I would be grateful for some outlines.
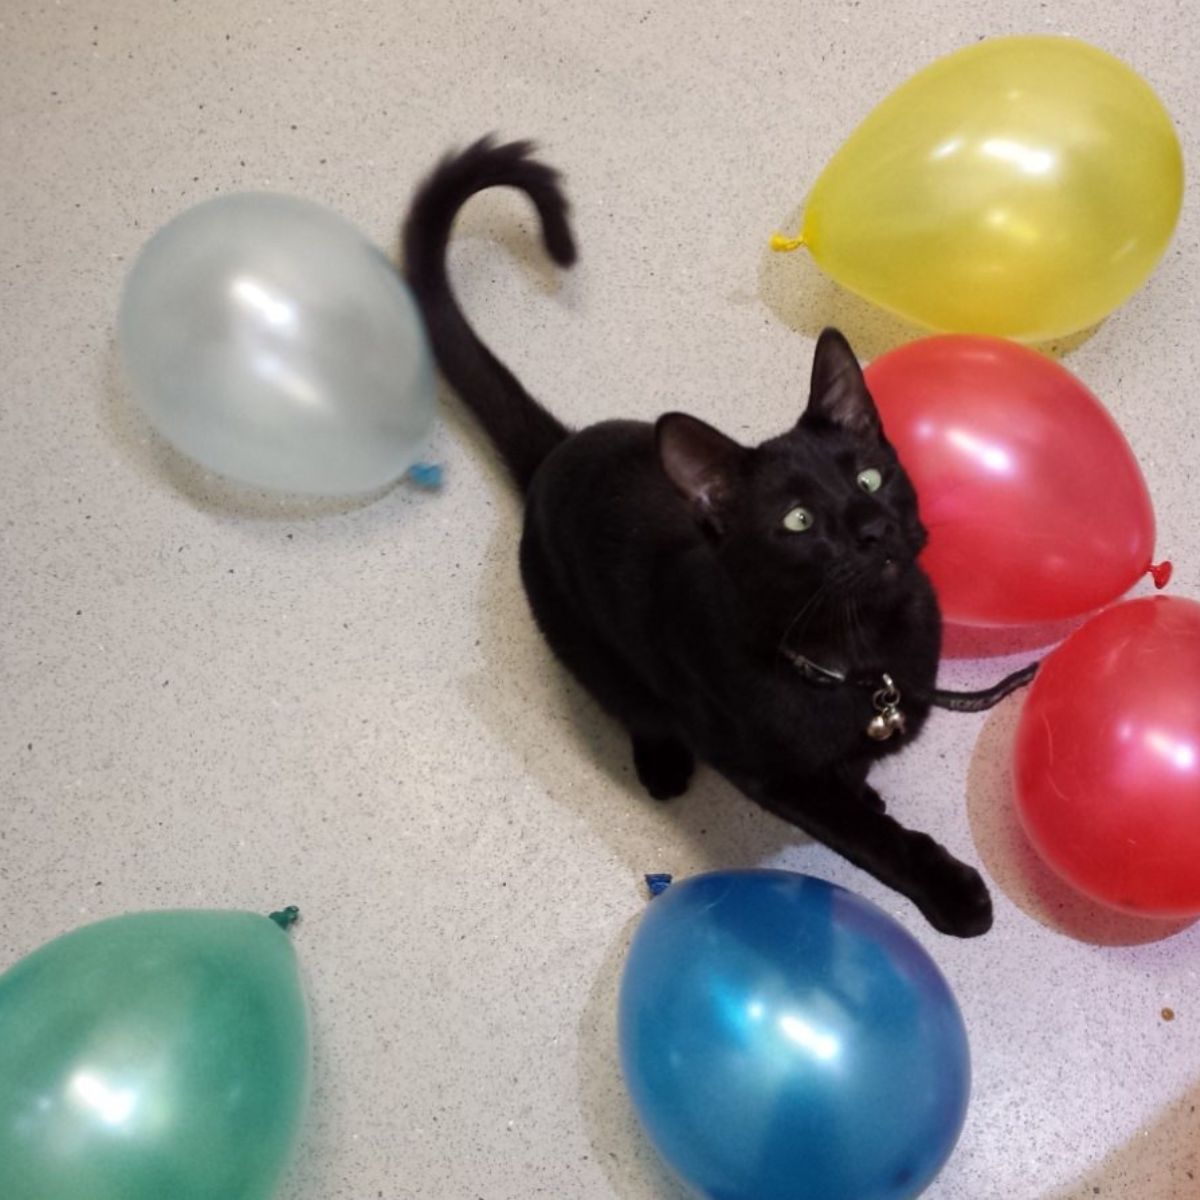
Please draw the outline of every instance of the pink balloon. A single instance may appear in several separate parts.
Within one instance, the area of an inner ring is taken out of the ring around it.
[[[921,561],[934,582],[946,619],[957,624],[990,626],[1034,624],[1083,615],[1117,599],[1149,568],[1154,544],[1154,514],[1139,466],[1115,422],[1088,389],[1061,365],[1027,348],[1000,339],[954,335],[925,338],[883,355],[865,372],[887,434],[913,480],[931,539]]]
[[[1090,619],[1047,658],[1034,682],[1021,715],[1015,746],[1015,783],[1019,817],[1033,845],[1051,867],[1076,888],[1100,902],[1130,912],[1161,917],[1200,916],[1200,603],[1176,597],[1153,597],[1120,604]]]

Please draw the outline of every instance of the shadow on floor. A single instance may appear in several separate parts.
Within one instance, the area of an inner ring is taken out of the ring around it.
[[[822,271],[813,258],[804,248],[788,254],[771,250],[768,240],[764,240],[758,271],[758,298],[786,326],[814,340],[825,326],[835,326],[844,332],[861,360],[868,361],[902,345],[922,337],[933,336],[936,331],[921,328],[847,290]],[[1059,360],[1089,341],[1101,326],[1097,325],[1071,335],[1032,345],[1032,349]],[[803,205],[792,212],[779,226],[780,231],[793,231],[802,227]]]
[[[925,335],[925,331],[874,305],[841,286],[822,272],[810,254],[803,249],[789,254],[776,253],[765,240],[758,268],[758,296],[782,324],[805,336],[815,340],[825,326],[835,326],[845,334],[859,358],[865,362]],[[802,212],[798,209],[781,224],[780,230],[792,230],[800,227]]]
[[[126,460],[152,485],[166,485],[182,495],[193,507],[218,517],[233,517],[261,521],[294,521],[337,517],[369,507],[398,488],[411,486],[400,481],[367,493],[346,497],[324,497],[263,490],[220,476],[180,453],[154,429],[133,401],[123,376],[116,344],[109,346],[105,367],[103,392],[98,405],[101,426]]]
[[[669,1172],[640,1128],[624,1085],[619,1064],[617,1015],[621,973],[639,917],[630,919],[607,953],[590,991],[578,1028],[578,1069],[582,1110],[589,1141],[614,1195],[623,1200],[687,1200],[690,1194]],[[1154,1122],[1098,1162],[1073,1183],[1039,1196],[1039,1200],[1192,1200],[1200,1195],[1200,1084],[1166,1108]]]
[[[482,579],[483,650],[489,666],[486,672],[463,681],[466,702],[476,717],[510,748],[557,803],[575,812],[638,879],[647,871],[688,871],[758,865],[787,847],[807,840],[799,831],[757,807],[709,769],[699,767],[687,795],[664,804],[647,796],[635,775],[628,735],[568,674],[541,640],[521,590],[516,563],[519,529],[515,514],[504,519]],[[663,843],[673,848],[664,860]],[[677,846],[681,834],[687,846]]]
[[[1153,1123],[1108,1155],[1075,1183],[1046,1194],[1041,1200],[1143,1200],[1195,1200],[1200,1194],[1200,1084],[1165,1109]]]
[[[1057,622],[1008,628],[986,628],[946,624],[944,628],[942,653],[943,659],[986,659],[1027,653],[1031,658],[1042,657],[1083,624],[1089,618],[1080,617]]]
[[[1022,698],[1014,695],[993,711],[981,731],[972,756],[967,783],[968,814],[975,844],[991,881],[1020,909],[1043,926],[1082,942],[1105,946],[1135,945],[1164,940],[1191,926],[1192,920],[1157,920],[1128,915],[1099,906],[1067,886],[1037,856],[1020,827],[1013,794],[1011,757]]]
[[[619,1063],[617,1013],[620,979],[630,941],[640,917],[630,920],[609,950],[590,991],[579,1025],[578,1066],[582,1111],[590,1144],[614,1195],[622,1200],[690,1200],[691,1194],[668,1171],[640,1128],[623,1081]]]

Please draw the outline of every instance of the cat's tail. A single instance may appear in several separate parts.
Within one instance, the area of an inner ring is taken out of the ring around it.
[[[442,374],[483,425],[522,491],[526,491],[540,463],[569,434],[567,429],[538,403],[475,334],[454,297],[446,272],[446,254],[452,223],[461,206],[478,191],[501,185],[524,191],[539,212],[544,245],[555,262],[567,268],[575,261],[576,251],[567,219],[568,205],[560,189],[557,172],[532,158],[533,144],[523,141],[500,146],[487,136],[464,151],[444,159],[416,193],[402,233],[405,274],[424,317],[434,356]]]

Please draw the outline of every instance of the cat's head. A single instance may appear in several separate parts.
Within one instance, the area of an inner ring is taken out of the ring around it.
[[[851,599],[867,609],[895,604],[913,583],[917,557],[928,538],[919,518],[915,490],[883,432],[878,413],[851,347],[837,330],[826,329],[817,342],[808,405],[792,430],[755,448],[744,447],[703,422],[683,414],[669,413],[659,420],[656,431],[659,459],[667,476],[688,503],[741,589],[771,597],[783,607],[796,607],[819,593],[832,604]]]

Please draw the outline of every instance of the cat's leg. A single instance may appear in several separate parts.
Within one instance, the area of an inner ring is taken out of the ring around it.
[[[640,782],[655,800],[668,800],[684,794],[694,771],[695,761],[690,749],[672,732],[673,722],[661,699],[653,693],[620,651],[584,620],[578,606],[557,584],[535,533],[526,530],[521,546],[521,567],[527,595],[542,633],[556,656],[601,706],[620,721],[631,734],[634,766]]]
[[[859,800],[870,809],[878,813],[886,813],[886,802],[874,787],[864,782],[859,793]]]
[[[877,812],[882,813],[886,811],[886,803],[874,787],[865,782],[873,762],[868,757],[856,760],[848,759],[843,761],[836,770],[839,782],[845,785],[850,792],[856,796],[860,803]]]
[[[552,592],[526,564],[526,582],[539,626],[553,652],[599,704],[631,731],[634,766],[640,782],[655,800],[669,800],[686,792],[696,763],[685,743],[666,731],[672,726],[660,702],[622,660],[620,654],[581,622],[571,607]]]
[[[957,860],[928,834],[908,830],[892,818],[863,804],[836,779],[801,781],[802,786],[747,789],[761,804],[822,842],[888,886],[908,896],[937,930],[960,937],[978,936],[991,928],[993,916],[990,896],[980,874],[973,868]]]
[[[682,795],[686,792],[695,768],[695,759],[688,747],[676,737],[633,733],[632,738],[633,758],[639,780],[654,799],[665,801]]]

